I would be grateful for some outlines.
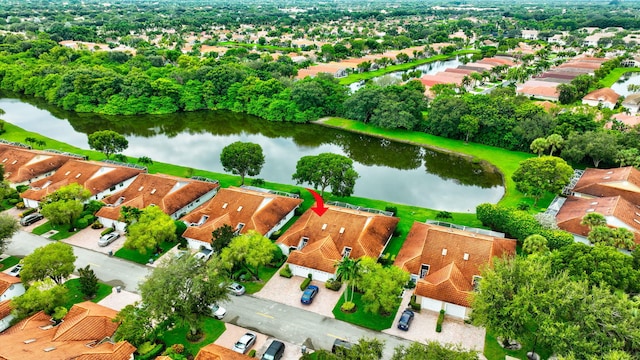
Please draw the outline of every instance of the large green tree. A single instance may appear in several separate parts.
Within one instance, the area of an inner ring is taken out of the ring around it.
[[[119,153],[128,148],[128,140],[123,135],[111,130],[104,130],[100,131],[96,131],[88,136],[88,143],[90,148],[102,152],[108,160],[112,154]]]
[[[232,239],[228,246],[223,249],[220,256],[223,263],[230,270],[235,266],[246,269],[256,280],[259,280],[259,268],[269,263],[272,259],[276,245],[270,240],[254,230],[251,230],[246,233]]]
[[[126,306],[118,312],[115,321],[120,323],[114,335],[114,339],[117,341],[125,340],[138,347],[145,342],[150,341],[155,341],[155,336],[156,332],[154,327],[154,323],[152,315],[146,305],[139,303],[134,303],[136,304]]]
[[[259,174],[265,162],[265,158],[261,146],[258,144],[247,142],[243,142],[237,141],[223,148],[220,156],[220,160],[223,166],[224,170],[240,176],[242,185],[244,184],[245,176],[254,176]]]
[[[425,344],[417,342],[413,342],[408,346],[401,345],[395,348],[392,360],[475,360],[479,359],[478,352],[471,350],[466,350],[459,347],[448,344],[443,345],[435,341],[430,341]]]
[[[127,227],[127,238],[124,244],[124,247],[135,250],[143,254],[150,250],[156,250],[160,243],[165,242],[171,242],[176,240],[176,226],[174,220],[157,206],[149,206],[143,210],[138,220]]]
[[[71,225],[81,214],[84,208],[84,202],[91,197],[91,191],[76,183],[73,183],[62,187],[50,194],[46,196],[42,203],[41,210],[42,215],[54,224],[61,225]]]
[[[573,174],[573,170],[563,159],[550,156],[541,156],[543,157],[532,158],[522,161],[512,176],[513,181],[516,183],[516,189],[529,196],[533,197],[535,206],[540,198],[547,192],[558,194],[569,182]]]
[[[220,253],[223,249],[227,247],[235,236],[236,236],[234,228],[227,224],[224,225],[215,229],[212,233],[212,248],[216,253]]]
[[[16,317],[22,319],[34,314],[39,311],[43,311],[51,316],[57,307],[62,306],[67,302],[68,290],[65,286],[55,283],[48,278],[41,281],[34,281],[24,294],[13,299],[10,304]]]
[[[11,239],[13,236],[19,229],[18,221],[14,217],[7,214],[0,214],[0,253],[3,253],[11,241]]]
[[[361,274],[357,282],[358,289],[363,292],[362,300],[365,304],[365,311],[373,313],[386,315],[394,312],[400,304],[400,296],[404,287],[410,279],[409,273],[395,266],[391,266],[385,267],[378,263],[375,259],[367,257],[363,257],[359,263]]]
[[[218,258],[213,256],[208,262],[201,261],[192,256],[185,256],[162,263],[155,269],[140,286],[141,297],[152,318],[158,321],[170,319],[188,326],[191,334],[194,336],[201,332],[201,322],[203,317],[211,314],[210,305],[226,300],[228,296],[225,284],[224,270]]]
[[[335,353],[332,353],[326,350],[319,350],[313,353],[316,360],[378,360],[382,359],[385,342],[375,338],[369,339],[365,338],[361,338],[357,343],[353,344],[351,348],[341,347],[336,347]],[[310,359],[307,354],[300,360],[306,360]]]
[[[326,188],[330,186],[333,195],[344,197],[350,196],[353,192],[357,178],[359,177],[358,173],[353,169],[353,161],[347,157],[341,155],[330,153],[322,153],[316,156],[305,156],[299,159],[296,166],[296,172],[291,176],[298,184],[307,183],[321,190],[322,197]]]
[[[69,245],[61,242],[53,242],[41,247],[37,248],[30,254],[24,257],[22,261],[23,266],[20,275],[24,283],[28,283],[35,280],[43,280],[50,277],[56,284],[62,284],[64,279],[68,277],[73,272],[75,268],[74,264],[76,257],[73,252],[73,248]]]

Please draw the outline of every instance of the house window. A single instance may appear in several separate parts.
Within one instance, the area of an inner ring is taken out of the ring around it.
[[[472,283],[474,291],[477,291],[479,288],[480,281],[482,278],[481,276],[475,275],[474,275],[472,279]]]
[[[114,187],[113,185],[110,189],[110,191],[115,191],[116,189],[115,185]]]
[[[421,265],[420,274],[419,278],[423,279],[428,275],[430,267],[430,265],[424,264]]]
[[[236,229],[234,233],[236,235],[240,234],[240,233],[245,226],[245,224],[243,223],[238,223],[238,226],[237,224]]]
[[[350,255],[352,248],[348,247],[345,247],[343,250],[343,258],[348,258]]]
[[[300,243],[298,247],[298,250],[302,250],[306,245],[308,242],[309,238],[307,237],[302,237]]]

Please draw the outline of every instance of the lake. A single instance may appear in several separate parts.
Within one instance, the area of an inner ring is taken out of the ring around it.
[[[504,194],[502,176],[494,167],[484,163],[472,163],[465,158],[416,146],[324,127],[320,125],[269,122],[249,115],[222,111],[204,111],[166,115],[114,116],[68,112],[37,99],[0,93],[0,107],[7,113],[0,118],[25,129],[88,150],[87,135],[95,131],[108,129],[116,131],[128,138],[129,146],[124,155],[134,157],[149,156],[152,160],[221,173],[225,173],[219,161],[221,150],[234,141],[254,142],[261,145],[266,159],[263,169],[257,177],[277,183],[294,184],[291,176],[300,157],[328,152],[344,155],[354,160],[354,168],[360,175],[354,190],[356,196],[455,212],[474,212],[477,205],[486,202],[496,203]]]
[[[611,89],[615,91],[618,94],[625,97],[633,93],[628,90],[628,85],[634,84],[635,85],[640,85],[640,72],[630,72],[622,75],[618,81],[611,86]]]

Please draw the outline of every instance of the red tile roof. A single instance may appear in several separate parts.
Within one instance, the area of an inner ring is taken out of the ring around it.
[[[0,144],[0,161],[4,167],[5,171],[5,178],[12,183],[21,183],[56,170],[66,162],[75,158],[68,156],[42,151],[34,150],[30,150],[20,147]]]
[[[619,100],[620,95],[613,90],[609,88],[602,88],[597,90],[596,90],[589,93],[582,98],[582,100],[599,101],[603,101],[608,102],[614,104]]]
[[[50,316],[40,312],[22,321],[0,334],[0,359],[13,360],[38,360],[42,359],[53,360],[81,359],[86,360],[129,360],[136,348],[127,342],[121,342],[113,344],[107,341],[100,343],[104,339],[113,335],[118,325],[111,320],[117,315],[115,311],[90,302],[83,302],[72,307],[64,318],[62,323],[54,327],[50,320]]]
[[[10,303],[11,302],[10,298],[9,300],[5,300],[0,302],[0,319],[4,319],[6,317],[10,315],[13,309]]]
[[[6,274],[7,273],[0,272],[0,295],[7,291],[11,285],[21,283],[21,282],[20,278]]]
[[[116,220],[119,218],[122,206],[127,206],[142,209],[152,204],[158,206],[167,214],[172,215],[200,197],[215,189],[219,188],[219,184],[196,180],[183,178],[160,174],[141,174],[126,188],[101,200],[108,205],[99,210],[96,215],[100,217]],[[124,199],[119,202],[120,197]]]
[[[559,93],[556,87],[542,86],[534,86],[532,87],[528,86],[524,86],[516,91],[518,94],[528,96],[540,96],[548,98],[558,99]]]
[[[291,247],[298,247],[303,237],[308,238],[307,244],[300,250],[295,250],[291,252],[288,259],[289,263],[311,268],[330,273],[335,273],[334,264],[341,259],[345,247],[351,248],[350,257],[356,259],[364,256],[378,258],[396,227],[399,219],[394,217],[382,215],[335,206],[328,206],[328,209],[321,217],[311,210],[306,211],[276,242]]]
[[[99,162],[74,160],[69,160],[52,175],[34,182],[30,184],[30,189],[26,190],[22,195],[23,198],[39,201],[47,195],[56,191],[61,187],[74,183],[78,183],[87,189],[94,195],[106,190],[140,174],[143,170]]]
[[[579,194],[584,194],[596,197],[607,197],[619,195],[634,204],[640,205],[640,170],[630,166],[628,167],[605,169],[598,169],[590,168],[586,169],[584,173],[574,187],[573,192]]]
[[[248,355],[241,354],[234,351],[215,344],[210,344],[200,349],[194,360],[246,360],[251,359]]]
[[[422,263],[429,266],[429,271],[426,277],[418,281],[415,294],[421,296],[469,307],[468,296],[473,289],[473,276],[480,274],[481,267],[487,264],[492,264],[492,258],[515,254],[516,241],[433,225],[416,222],[414,223],[401,249],[396,258],[395,265],[413,274],[420,275]]]
[[[212,199],[181,219],[188,223],[198,223],[205,216],[209,217],[201,226],[189,226],[182,236],[208,243],[212,241],[212,231],[226,224],[234,228],[240,223],[245,223],[242,234],[250,230],[255,230],[261,234],[266,234],[274,227],[288,214],[302,203],[302,199],[294,198],[241,188],[231,187],[219,190],[217,195]]]

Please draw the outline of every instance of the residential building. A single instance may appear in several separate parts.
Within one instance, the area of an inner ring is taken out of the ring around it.
[[[27,185],[40,179],[51,175],[59,168],[68,161],[74,159],[78,159],[78,156],[74,156],[45,151],[33,150],[23,147],[4,144],[0,144],[0,161],[4,167],[5,174],[5,178],[13,188],[20,185]]]
[[[522,30],[521,33],[521,37],[526,40],[538,40],[538,36],[539,32],[538,30]]]
[[[445,310],[447,316],[463,319],[469,318],[470,312],[470,297],[480,277],[480,271],[483,266],[492,264],[494,258],[514,255],[516,248],[516,241],[508,239],[451,228],[436,225],[414,222],[401,249],[397,256],[394,264],[412,274],[412,279],[417,280],[415,290],[416,302],[420,304],[423,310],[438,311]]]
[[[41,312],[21,321],[0,334],[0,359],[7,360],[64,360],[71,359],[94,360],[133,360],[136,347],[125,341],[115,343],[111,339],[119,324],[113,321],[118,312],[114,310],[88,301],[76,304],[71,308],[62,321],[56,324],[49,316]]]
[[[586,105],[593,106],[600,106],[604,108],[613,109],[616,105],[620,95],[610,88],[603,88],[591,92],[586,95],[582,98],[582,103]]]
[[[252,358],[244,354],[241,354],[216,344],[210,344],[201,348],[194,360],[248,360]]]
[[[8,328],[14,317],[11,313],[12,311],[10,304],[10,300],[25,293],[25,288],[19,277],[13,276],[0,272],[0,332],[1,332]]]
[[[228,225],[235,229],[239,234],[254,230],[267,237],[282,228],[293,216],[296,208],[302,203],[302,199],[290,194],[279,193],[265,189],[229,187],[218,191],[216,196],[181,219],[189,226],[182,236],[188,241],[190,249],[198,249],[202,246],[211,249],[212,231],[224,225]]]
[[[125,206],[142,209],[152,205],[158,206],[173,219],[176,220],[212,198],[216,193],[220,185],[217,181],[201,179],[189,179],[160,174],[140,174],[129,186],[101,200],[106,204],[96,214],[99,221],[106,227],[113,227],[119,231],[125,231],[125,222],[119,220],[121,208]]]
[[[640,116],[638,115],[630,115],[623,113],[619,113],[618,114],[614,114],[611,118],[613,122],[618,122],[624,125],[627,129],[636,126],[640,124]],[[605,126],[606,128],[611,129],[612,127],[612,122],[608,122]]]
[[[631,94],[626,97],[623,101],[621,105],[626,109],[627,109],[630,114],[636,114],[640,113],[640,93],[635,93],[637,94]]]
[[[572,190],[572,195],[578,197],[591,199],[598,197],[607,197],[620,196],[635,205],[640,205],[640,170],[630,166],[618,168],[604,169],[587,168],[575,185]]]
[[[69,160],[62,166],[54,174],[31,183],[29,189],[22,193],[22,197],[26,206],[32,208],[37,208],[40,202],[43,198],[64,186],[76,183],[84,187],[90,191],[92,196],[91,199],[98,200],[115,192],[123,189],[130,185],[138,175],[146,171],[146,169],[132,167],[103,162],[74,160]]]
[[[328,205],[328,210],[320,217],[311,209],[304,213],[276,242],[288,257],[287,261],[294,275],[305,277],[311,274],[314,280],[326,281],[334,276],[336,270],[335,264],[345,257],[356,259],[366,256],[377,259],[380,255],[393,235],[399,219],[383,212],[371,212],[366,209],[357,209],[333,205]]]

